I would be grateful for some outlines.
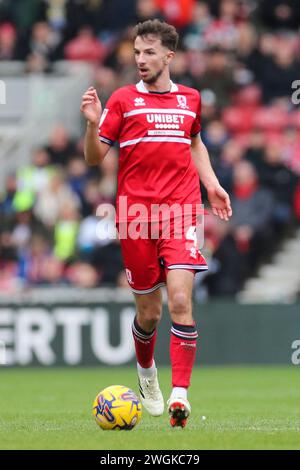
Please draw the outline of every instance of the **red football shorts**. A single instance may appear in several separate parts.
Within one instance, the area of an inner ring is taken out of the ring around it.
[[[132,232],[128,231],[130,223],[119,223],[118,225],[122,254],[127,278],[133,292],[139,294],[149,294],[165,284],[167,271],[173,269],[186,269],[195,272],[204,271],[208,269],[206,261],[198,248],[198,243],[195,226],[186,227],[174,228],[174,223],[169,224],[167,230],[163,229],[162,222],[160,223],[159,228],[151,232],[151,224],[147,223],[139,224],[138,230]]]

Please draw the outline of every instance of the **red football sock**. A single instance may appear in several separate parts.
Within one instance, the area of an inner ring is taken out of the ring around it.
[[[195,325],[183,325],[175,323],[172,323],[170,345],[170,353],[172,369],[172,387],[179,387],[188,388],[190,384],[190,380],[196,355],[196,346],[198,334]]]
[[[136,355],[137,361],[140,366],[144,368],[149,368],[153,365],[154,355],[154,351],[156,340],[157,332],[155,328],[150,334],[146,332],[137,324],[137,318],[135,317],[132,327],[132,331],[135,345]]]

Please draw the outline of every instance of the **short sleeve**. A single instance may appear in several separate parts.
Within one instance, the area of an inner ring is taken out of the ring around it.
[[[197,107],[196,116],[192,125],[191,132],[191,137],[194,137],[198,135],[201,130],[201,97],[199,92],[198,106],[197,104]]]
[[[120,101],[117,93],[113,93],[109,99],[107,103],[105,108],[102,113],[99,125],[99,139],[109,145],[113,145],[119,138],[120,131],[123,118],[123,114]]]

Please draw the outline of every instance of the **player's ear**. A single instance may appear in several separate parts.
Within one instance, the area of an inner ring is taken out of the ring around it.
[[[169,64],[173,58],[175,54],[173,51],[169,51],[166,56],[165,60],[165,64]]]

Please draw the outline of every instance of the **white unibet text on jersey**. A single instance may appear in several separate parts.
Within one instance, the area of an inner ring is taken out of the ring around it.
[[[179,124],[184,124],[184,120],[185,116],[180,114],[162,114],[154,113],[152,114],[147,114],[147,122],[150,123],[165,123],[172,124],[170,123]]]

